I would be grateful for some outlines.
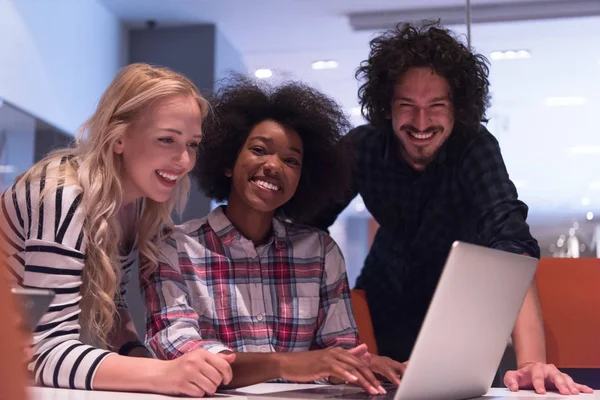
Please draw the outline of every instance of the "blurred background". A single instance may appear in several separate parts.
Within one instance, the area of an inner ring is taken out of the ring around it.
[[[472,0],[467,14],[467,1],[453,0],[149,0],[0,0],[0,188],[4,188],[49,150],[69,143],[77,130],[94,109],[101,94],[121,67],[131,62],[148,62],[166,65],[190,77],[208,97],[230,70],[245,73],[273,82],[289,79],[303,80],[331,96],[343,106],[355,126],[364,123],[358,107],[355,69],[368,56],[370,39],[399,22],[439,19],[490,60],[492,100],[488,128],[499,140],[510,176],[530,209],[529,222],[535,237],[540,241],[543,257],[598,257],[600,233],[600,95],[600,0]],[[351,286],[358,275],[376,227],[358,197],[330,230],[346,256]],[[194,189],[184,219],[206,215],[214,205]]]

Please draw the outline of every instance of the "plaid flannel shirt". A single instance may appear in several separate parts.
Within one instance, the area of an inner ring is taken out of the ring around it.
[[[352,311],[344,261],[338,246],[326,233],[313,228],[288,223],[275,218],[273,222],[273,235],[268,243],[257,247],[238,232],[225,215],[223,207],[219,207],[203,219],[193,220],[176,228],[174,233],[161,248],[161,255],[158,268],[144,287],[147,309],[147,344],[156,357],[163,359],[173,359],[201,347],[215,353],[225,350],[240,352],[295,352],[339,346],[350,349],[358,344],[358,335]]]
[[[360,193],[368,210],[380,226],[357,282],[357,287],[366,290],[372,320],[380,353],[401,360],[407,359],[418,333],[453,242],[459,240],[519,254],[528,254],[539,259],[540,251],[537,241],[532,237],[527,222],[528,207],[520,200],[505,166],[498,141],[483,125],[477,130],[468,130],[457,125],[433,161],[422,173],[413,169],[398,155],[399,144],[391,128],[379,130],[371,125],[363,125],[348,133],[343,140],[354,152],[352,184],[345,201],[324,211],[311,225],[326,230],[355,196]]]

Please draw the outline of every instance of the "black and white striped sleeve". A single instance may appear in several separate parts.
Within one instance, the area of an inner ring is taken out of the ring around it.
[[[97,368],[110,352],[84,344],[81,340],[81,327],[79,323],[82,277],[85,257],[84,212],[81,202],[82,196],[81,188],[74,185],[55,188],[60,179],[50,179],[44,176],[39,182],[17,182],[14,188],[8,190],[2,198],[2,214],[7,224],[3,224],[4,235],[12,239],[15,244],[21,244],[21,251],[16,251],[11,260],[13,272],[19,275],[20,284],[26,287],[54,290],[56,296],[49,309],[42,318],[33,334],[33,344],[34,356],[28,368],[34,372],[36,383],[48,386],[93,390],[92,383]],[[43,200],[39,201],[42,190],[45,194]]]

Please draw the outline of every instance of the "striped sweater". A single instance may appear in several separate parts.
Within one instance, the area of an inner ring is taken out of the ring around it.
[[[64,179],[64,166],[67,161],[65,157],[60,161],[45,167],[40,181],[30,182],[20,179],[3,193],[0,200],[0,256],[7,259],[9,276],[16,286],[50,289],[56,293],[56,297],[33,333],[33,356],[28,368],[34,373],[36,384],[66,388],[91,389],[94,375],[100,364],[111,352],[87,344],[79,322],[82,276],[87,247],[92,245],[86,241],[84,230],[85,211],[82,203],[83,189],[76,185],[60,186]],[[128,255],[119,258],[122,271],[121,294],[124,294],[131,267],[137,258],[137,250],[133,249]],[[126,308],[126,304],[121,301],[116,306]],[[45,194],[40,202],[40,194],[43,190]]]

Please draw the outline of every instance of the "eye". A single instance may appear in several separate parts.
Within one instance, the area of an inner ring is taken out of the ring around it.
[[[288,158],[284,160],[287,164],[295,166],[299,166],[301,165],[300,161],[295,158]]]
[[[159,138],[158,140],[162,142],[167,144],[171,144],[175,142],[174,141],[171,137],[166,137],[164,138]]]
[[[189,144],[189,148],[190,147],[195,150],[197,150],[199,146],[199,143],[197,142],[193,142]]]
[[[259,146],[254,146],[256,147],[251,147],[250,150],[254,153],[258,155],[264,155],[266,154],[266,150],[263,148]]]
[[[436,103],[431,106],[433,107],[444,107],[447,105],[444,103]]]

